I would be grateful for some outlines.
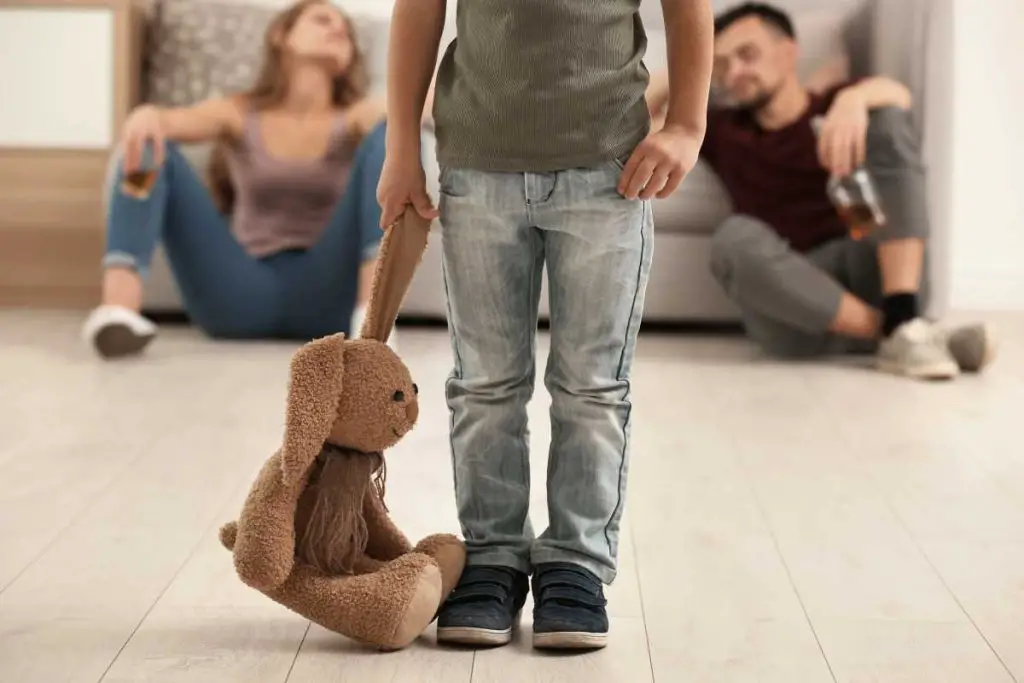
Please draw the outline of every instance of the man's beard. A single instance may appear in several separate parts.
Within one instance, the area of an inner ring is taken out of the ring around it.
[[[737,109],[752,116],[759,114],[771,104],[781,89],[781,84],[771,89],[767,88],[746,102],[737,102]]]

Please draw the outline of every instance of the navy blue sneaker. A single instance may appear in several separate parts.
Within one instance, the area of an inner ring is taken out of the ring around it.
[[[529,589],[529,580],[526,574],[507,567],[487,566],[466,566],[457,585],[441,608],[437,623],[437,641],[443,643],[476,646],[494,646],[505,645],[511,641],[513,625],[517,620],[525,602]]]
[[[606,609],[607,604],[601,581],[591,572],[574,564],[564,563],[547,563],[536,566],[533,582],[534,610],[533,622],[534,646],[543,649],[602,649],[607,643],[609,625]]]

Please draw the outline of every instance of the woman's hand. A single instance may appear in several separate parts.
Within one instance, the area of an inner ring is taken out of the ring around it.
[[[418,153],[395,154],[389,151],[385,160],[377,192],[377,198],[382,210],[380,228],[385,229],[397,221],[409,205],[415,208],[418,214],[426,220],[432,220],[439,215],[426,191],[425,176]]]
[[[123,158],[122,164],[125,173],[131,173],[142,170],[141,166],[144,153],[147,144],[152,143],[154,156],[153,161],[156,167],[162,166],[165,158],[165,137],[159,109],[152,105],[141,105],[130,114],[125,123],[122,134]]]

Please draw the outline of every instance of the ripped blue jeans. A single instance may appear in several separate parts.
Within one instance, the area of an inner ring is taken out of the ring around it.
[[[176,145],[168,143],[166,160],[148,197],[139,200],[120,191],[123,174],[119,166],[111,186],[104,267],[131,267],[145,278],[157,243],[162,243],[189,318],[212,337],[237,339],[272,338],[307,340],[339,332],[348,334],[358,292],[359,269],[363,262],[374,259],[382,235],[376,191],[384,160],[385,131],[382,123],[360,143],[348,186],[317,243],[309,249],[284,251],[261,258],[250,256],[230,233],[228,219],[218,211],[210,194]]]

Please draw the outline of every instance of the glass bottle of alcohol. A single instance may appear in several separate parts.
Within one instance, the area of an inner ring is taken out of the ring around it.
[[[848,227],[851,237],[861,239],[876,229],[884,225],[887,219],[871,175],[862,164],[848,175],[842,177],[830,176],[826,188],[827,193],[841,219]],[[819,116],[811,121],[816,134],[820,135],[823,119]]]

